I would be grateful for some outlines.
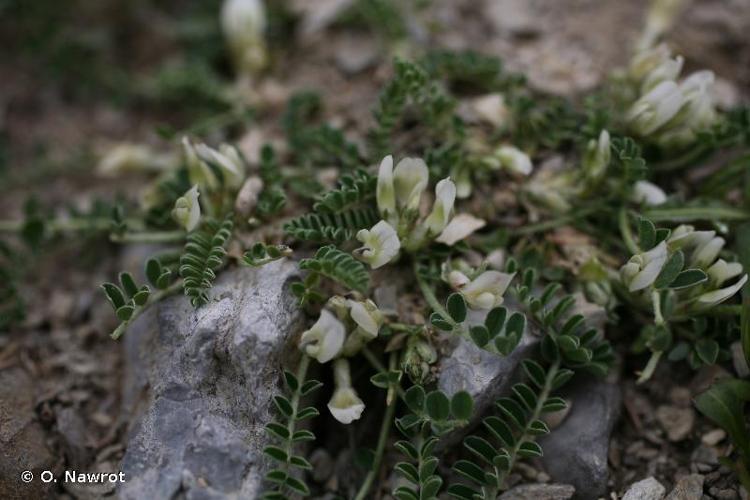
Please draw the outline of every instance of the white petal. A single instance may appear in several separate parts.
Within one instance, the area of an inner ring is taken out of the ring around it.
[[[340,422],[344,424],[350,424],[351,422],[360,418],[365,408],[364,404],[353,389],[349,388],[339,388],[334,393],[327,406],[333,417]]]
[[[517,148],[512,146],[502,146],[495,152],[504,167],[514,173],[525,175],[529,175],[532,171],[532,164],[528,155]]]
[[[715,237],[710,240],[697,247],[691,258],[691,262],[698,267],[706,267],[712,264],[719,254],[725,244],[725,240],[720,237]]]
[[[380,328],[380,324],[374,314],[368,311],[364,303],[357,301],[349,300],[348,304],[350,308],[350,314],[352,318],[361,330],[363,330],[369,337],[374,338],[377,336]],[[380,313],[376,310],[378,314]]]
[[[381,267],[388,263],[398,255],[400,248],[400,241],[396,232],[391,225],[381,219],[371,230],[362,229],[357,234],[357,239],[362,242],[364,246],[356,251],[355,255],[359,258],[369,263],[372,269]]]
[[[436,186],[436,197],[432,211],[425,221],[426,226],[431,235],[438,234],[445,228],[452,213],[456,195],[456,187],[449,177],[438,182]]]
[[[469,236],[469,235],[485,226],[486,222],[482,219],[477,218],[470,214],[462,213],[452,218],[435,241],[451,246]]]
[[[399,208],[413,210],[418,208],[421,196],[427,185],[429,177],[428,167],[422,159],[418,158],[404,158],[396,166],[394,172],[394,185],[397,203]]]
[[[667,199],[667,197],[663,190],[656,185],[647,181],[637,181],[634,186],[631,200],[636,203],[643,203],[651,206],[663,204]]]
[[[470,305],[474,308],[487,309],[500,304],[503,300],[503,295],[516,273],[510,274],[504,273],[497,271],[485,271],[461,289],[462,294]]]
[[[737,262],[728,263],[722,259],[718,259],[712,266],[708,268],[707,272],[713,284],[717,286],[721,286],[725,282],[741,274],[743,269],[743,265]]]
[[[390,217],[396,213],[396,205],[394,188],[393,169],[393,157],[389,154],[381,162],[379,169],[376,193],[376,199],[378,208],[381,214],[385,217]]]
[[[716,305],[730,298],[742,288],[748,279],[748,275],[746,274],[737,282],[733,285],[722,289],[702,294],[702,295],[698,297],[697,301],[701,306],[708,307]]]
[[[300,347],[304,348],[306,353],[312,357],[316,358],[320,363],[326,363],[338,355],[342,349],[345,337],[345,327],[334,315],[325,309],[323,309],[318,320],[310,329],[303,333],[300,342]]]
[[[635,276],[630,283],[629,290],[632,292],[641,290],[651,285],[655,281],[665,264],[668,257],[666,242],[662,241],[655,247],[647,252],[641,254],[645,265]]]

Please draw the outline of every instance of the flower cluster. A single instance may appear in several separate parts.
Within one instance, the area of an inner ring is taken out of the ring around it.
[[[682,147],[695,139],[698,132],[713,124],[717,116],[712,98],[713,72],[705,70],[696,72],[678,82],[677,79],[682,69],[683,60],[680,56],[672,58],[670,51],[665,44],[645,50],[636,55],[631,63],[628,73],[629,78],[637,87],[639,98],[635,101],[627,112],[626,119],[631,129],[641,137],[647,137],[663,147]]]
[[[228,144],[222,144],[217,151],[204,144],[193,144],[186,136],[182,141],[186,165],[191,183],[199,185],[203,191],[215,191],[221,186],[234,190],[240,189],[246,175],[245,162],[235,147]]]
[[[698,286],[687,287],[683,290],[677,290],[683,303],[695,311],[699,311],[716,305],[728,299],[738,292],[749,278],[746,274],[733,284],[722,288],[729,281],[741,275],[743,270],[742,265],[738,263],[729,263],[718,257],[725,243],[724,239],[716,235],[715,231],[696,231],[692,226],[682,225],[674,230],[668,238],[647,251],[634,255],[620,270],[621,279],[630,292],[648,291],[653,288],[655,283],[674,253],[680,251],[687,255],[686,260],[687,267],[703,271],[708,278],[694,283]]]
[[[328,302],[326,308],[322,309],[318,321],[308,330],[303,333],[300,339],[299,346],[306,354],[321,363],[326,363],[334,359],[334,377],[336,384],[336,389],[328,406],[333,416],[341,422],[347,424],[359,418],[365,407],[351,386],[348,361],[344,358],[356,355],[364,345],[377,337],[384,320],[383,315],[372,300],[358,301],[334,295]]]

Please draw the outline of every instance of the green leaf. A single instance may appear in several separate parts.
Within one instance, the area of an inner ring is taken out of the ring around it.
[[[134,312],[134,307],[128,304],[120,307],[116,311],[116,315],[120,320],[124,322],[129,320],[132,316]]]
[[[412,412],[419,414],[424,411],[425,401],[426,396],[423,388],[418,385],[414,385],[407,390],[404,396],[406,404]]]
[[[419,459],[418,451],[413,444],[408,441],[402,441],[395,442],[395,447],[403,454],[415,461]]]
[[[125,305],[125,299],[123,295],[121,290],[115,285],[111,283],[103,283],[101,286],[108,300],[114,309],[115,311],[124,305]]]
[[[484,472],[480,467],[469,461],[465,460],[458,460],[454,465],[452,469],[457,473],[481,485],[487,484]]]
[[[431,500],[435,498],[439,490],[443,483],[443,480],[438,476],[432,476],[423,481],[421,485],[421,500]]]
[[[291,403],[288,399],[280,395],[278,395],[273,398],[275,405],[282,414],[287,417],[291,417],[293,413],[293,409]]]
[[[699,411],[725,430],[730,437],[734,445],[738,448],[745,463],[750,459],[750,441],[744,415],[744,406],[750,398],[750,382],[737,379],[724,379],[717,382],[707,390],[695,398],[695,404]]]
[[[401,486],[393,492],[393,496],[398,500],[420,500],[419,496],[415,492],[409,488],[405,486]]]
[[[286,452],[282,449],[276,446],[268,446],[264,448],[263,452],[267,455],[276,460],[282,462],[287,462],[287,456]]]
[[[471,418],[473,410],[473,400],[470,394],[465,391],[459,391],[452,396],[450,405],[451,407],[451,413],[456,420],[468,420]]]
[[[670,257],[655,280],[654,285],[657,288],[664,288],[670,285],[677,277],[683,269],[685,260],[683,252],[679,249]]]
[[[492,465],[495,456],[497,452],[493,446],[486,440],[478,436],[469,436],[464,439],[463,445],[470,451],[489,464]]]
[[[295,467],[306,470],[313,470],[312,464],[303,457],[301,456],[291,456],[289,462],[290,464]]]
[[[513,335],[520,339],[525,329],[526,325],[526,317],[522,313],[516,312],[511,315],[507,322],[506,329],[506,335]]]
[[[287,486],[301,495],[306,496],[310,496],[310,491],[306,484],[302,481],[295,478],[291,476],[287,476],[286,485]]]
[[[353,290],[365,293],[369,286],[370,280],[370,276],[366,268],[363,263],[357,260],[349,254],[340,250],[330,245],[322,247],[318,250],[313,258],[301,260],[299,266],[302,269],[317,272]]]
[[[530,423],[529,428],[529,432],[533,435],[542,435],[546,434],[550,432],[550,430],[546,423],[540,420],[535,420]]]
[[[506,320],[507,314],[507,309],[503,307],[494,307],[488,314],[485,320],[484,324],[491,338],[496,337],[502,330]]]
[[[300,390],[301,395],[307,395],[323,386],[323,384],[316,380],[308,380],[302,385],[301,392]]]
[[[688,269],[679,273],[675,279],[670,283],[669,287],[673,289],[684,289],[707,281],[708,277],[705,272],[699,269]]]
[[[649,220],[644,218],[640,218],[638,229],[639,241],[639,245],[643,251],[650,250],[655,245],[656,235],[656,226]]]
[[[463,500],[473,500],[479,493],[467,486],[462,484],[453,484],[448,487],[447,492],[449,496]]]
[[[741,342],[746,362],[750,365],[750,281],[744,285],[742,292],[742,304],[740,324],[741,334]],[[750,269],[750,223],[746,223],[739,226],[736,231],[736,239],[737,237],[736,247],[739,261],[745,270]]]
[[[294,432],[292,439],[293,442],[300,442],[315,441],[315,435],[311,431],[307,430],[299,430]]]
[[[535,360],[527,359],[522,362],[522,366],[524,371],[529,378],[536,386],[540,388],[544,387],[546,379],[546,372]]]
[[[427,394],[425,401],[425,406],[427,413],[431,419],[438,421],[443,421],[449,418],[450,412],[450,402],[446,394],[439,390],[435,390]]]
[[[274,435],[280,439],[287,440],[290,436],[289,431],[286,426],[280,424],[276,422],[272,422],[267,424],[265,428],[270,434]]]
[[[433,312],[430,317],[430,322],[434,327],[439,329],[443,331],[450,331],[453,329],[453,325],[445,319],[437,312]]]
[[[525,406],[528,411],[533,411],[536,406],[537,400],[537,396],[531,388],[527,385],[522,383],[517,383],[512,387],[512,391],[518,400],[520,402]]]
[[[405,462],[400,462],[395,466],[395,470],[399,472],[405,477],[414,483],[419,484],[419,476],[417,468],[413,464]]]
[[[519,429],[523,429],[525,427],[526,419],[526,413],[519,403],[512,399],[504,396],[496,401],[496,405],[506,417],[512,421]]]
[[[495,416],[491,416],[484,419],[483,423],[488,430],[499,440],[500,440],[505,447],[510,448],[515,445],[515,439],[509,426],[501,419]]]
[[[302,420],[315,417],[319,415],[319,411],[314,407],[310,406],[303,409],[298,412],[296,419],[298,420]]]
[[[465,320],[467,313],[467,307],[464,297],[459,293],[453,293],[448,298],[446,304],[447,311],[453,320],[457,323],[461,323]]]
[[[558,397],[551,397],[543,404],[542,411],[546,413],[558,411],[567,408],[567,403],[562,398]]]
[[[715,363],[719,353],[719,345],[714,339],[702,338],[697,341],[695,345],[695,350],[699,357],[705,364],[710,365]]]
[[[132,298],[139,290],[132,275],[128,272],[120,272],[119,279],[123,290],[127,295],[127,296]]]
[[[477,325],[472,327],[468,330],[472,339],[477,346],[481,348],[485,347],[489,343],[490,335],[486,327],[482,325]]]
[[[531,441],[524,441],[520,446],[518,450],[518,455],[524,458],[530,458],[541,457],[543,454],[541,446],[535,442]]]

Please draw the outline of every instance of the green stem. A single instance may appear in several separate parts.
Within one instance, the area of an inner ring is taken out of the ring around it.
[[[681,168],[694,161],[700,158],[701,156],[709,151],[704,145],[699,145],[682,154],[682,155],[672,159],[661,162],[657,162],[652,165],[652,167],[655,171],[662,172],[669,172]]]
[[[304,384],[311,357],[303,354],[295,376],[298,382],[298,387],[294,392],[291,399],[292,413],[287,423],[287,430],[290,437],[286,441],[286,445],[285,450],[287,458],[284,471],[288,473],[290,466],[290,461],[293,454],[293,448],[294,442],[292,438],[298,413],[301,396],[301,389]]]
[[[739,479],[742,485],[746,491],[750,492],[750,474],[744,464],[744,461],[740,458],[735,465],[735,469]]]
[[[72,218],[70,219],[56,219],[46,222],[45,227],[52,233],[60,232],[91,230],[100,231],[105,231],[110,229],[112,220],[103,218]],[[2,220],[0,223],[0,232],[20,232],[26,224],[26,220]]]
[[[628,219],[627,209],[624,207],[619,210],[618,218],[619,228],[623,239],[628,249],[632,254],[636,254],[640,253],[640,249],[633,236]]]
[[[526,225],[518,229],[512,231],[513,234],[519,236],[532,234],[557,228],[568,223],[576,220],[595,212],[599,208],[586,208],[575,212],[571,213],[552,219],[532,224]]]
[[[386,411],[382,421],[380,432],[373,461],[373,464],[357,494],[354,500],[363,500],[368,497],[369,490],[372,486],[379,471],[385,448],[386,443],[393,421],[397,399],[393,398],[386,408]],[[393,352],[390,357],[390,368],[394,369],[396,365],[396,361],[397,353]]]
[[[183,241],[185,239],[186,235],[185,231],[179,230],[174,231],[135,232],[125,233],[121,235],[114,234],[110,236],[111,241],[118,243],[166,243]]]
[[[517,459],[518,452],[522,443],[530,439],[533,439],[533,435],[529,433],[531,423],[540,418],[544,404],[549,397],[552,390],[553,383],[560,366],[560,361],[558,360],[551,365],[547,373],[544,384],[538,397],[536,405],[523,431],[512,448],[509,452],[510,456],[510,466],[509,470],[512,470],[513,465]],[[499,471],[497,474],[497,489],[502,489],[506,479],[507,472]],[[494,494],[493,496],[485,498],[495,498]]]
[[[414,273],[423,296],[425,300],[432,309],[433,311],[437,312],[454,328],[458,326],[447,311],[438,300],[429,284],[421,277],[417,271],[415,260],[414,269]]]
[[[372,365],[374,369],[380,373],[388,373],[388,371],[385,367],[375,355],[365,346],[361,348],[361,352],[368,362]],[[403,400],[405,394],[403,389],[400,385],[396,386],[396,391]]]
[[[177,292],[183,289],[183,285],[182,280],[178,280],[167,288],[151,294],[147,303],[140,307],[137,307],[133,312],[132,316],[126,321],[121,323],[111,334],[111,338],[117,340],[125,331],[130,323],[143,313],[144,310],[150,305],[158,302],[164,298]]]
[[[656,368],[663,353],[663,351],[653,351],[651,356],[646,366],[637,380],[637,384],[641,384],[649,380],[652,376]]]

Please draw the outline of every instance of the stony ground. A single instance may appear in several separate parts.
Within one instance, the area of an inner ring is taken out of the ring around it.
[[[17,476],[23,468],[115,470],[124,453],[123,436],[127,423],[121,412],[122,349],[106,336],[112,326],[111,313],[96,287],[124,265],[116,248],[100,239],[83,237],[48,248],[25,267],[23,291],[29,313],[21,326],[0,334],[0,498],[15,498]],[[154,130],[166,123],[179,130],[190,126],[190,114],[168,103],[154,110],[138,100],[118,104],[111,88],[95,81],[92,88],[79,89],[78,68],[64,67],[54,74],[39,69],[48,61],[31,48],[0,62],[0,132],[3,163],[0,167],[0,206],[4,219],[19,214],[24,201],[31,193],[52,205],[81,205],[93,196],[111,197],[118,190],[133,192],[143,179],[127,179],[117,185],[91,175],[97,152],[113,141],[144,141],[160,147],[170,146]],[[645,1],[603,2],[592,0],[485,0],[436,1],[409,26],[416,42],[458,49],[471,48],[501,56],[510,69],[527,73],[533,86],[549,92],[576,95],[598,85],[609,71],[628,60],[627,50],[639,29]],[[729,499],[740,498],[736,482],[718,460],[730,447],[723,433],[697,418],[689,400],[717,375],[715,368],[693,372],[658,372],[648,387],[635,386],[633,374],[643,360],[629,358],[619,368],[624,407],[611,441],[609,457],[611,497],[623,494],[632,483],[652,476],[669,492],[674,487],[703,492],[704,498]],[[389,76],[390,63],[376,34],[331,28],[320,13],[346,3],[341,0],[321,0],[314,11],[304,0],[297,3],[304,16],[300,32],[266,80],[255,90],[270,106],[257,118],[260,124],[239,143],[251,154],[260,142],[281,137],[278,120],[286,97],[296,90],[309,87],[321,91],[329,118],[357,132],[366,123],[379,86]],[[723,98],[735,102],[750,85],[750,7],[745,0],[702,0],[693,2],[678,21],[668,40],[692,68],[712,68],[720,78]],[[97,26],[92,35],[106,41],[97,56],[129,78],[152,71],[182,50],[159,26],[169,26],[169,16],[179,12],[180,2],[169,2],[170,8],[158,10],[148,4],[110,0],[78,17],[60,16],[64,34],[75,33],[87,25]],[[72,486],[46,488],[37,483],[36,497],[96,498],[109,492]],[[338,459],[321,450],[313,454],[321,483],[333,486],[340,480],[331,465]],[[6,47],[18,41],[29,42],[33,34],[3,18],[0,39]],[[550,480],[540,464],[521,468],[518,479],[542,483]],[[638,484],[646,493],[630,492],[625,498],[650,498],[660,487],[649,482]],[[434,24],[442,26],[435,34],[425,28]],[[702,498],[675,494],[671,498]],[[625,353],[626,339],[619,339]]]

